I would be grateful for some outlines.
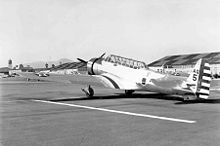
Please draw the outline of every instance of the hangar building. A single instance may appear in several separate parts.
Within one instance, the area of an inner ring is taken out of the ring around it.
[[[190,71],[191,71],[198,59],[202,58],[207,60],[210,63],[212,75],[220,75],[220,52],[214,52],[210,53],[200,53],[192,54],[176,55],[166,56],[149,64],[148,63],[149,68],[155,70],[155,71],[164,72],[174,73],[177,72],[183,72],[187,73]]]
[[[62,74],[72,74],[85,73],[87,70],[86,64],[81,62],[67,62],[69,63],[65,63],[51,68],[50,67],[51,73]]]

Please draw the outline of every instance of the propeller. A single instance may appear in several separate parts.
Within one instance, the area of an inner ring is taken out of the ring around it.
[[[83,63],[87,64],[89,62],[87,61],[86,61],[80,58],[78,58],[76,59]]]
[[[103,56],[107,53],[103,53],[99,58],[99,59],[103,58]]]
[[[87,61],[86,61],[80,58],[78,58],[76,59],[83,63],[87,64],[89,62]],[[96,58],[98,60],[102,58],[103,58],[103,56],[107,53],[103,53],[100,57]]]

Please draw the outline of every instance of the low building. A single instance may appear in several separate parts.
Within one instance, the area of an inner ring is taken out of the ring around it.
[[[8,67],[2,67],[1,69],[0,67],[0,72],[1,74],[5,74],[9,75],[9,71],[12,70]]]

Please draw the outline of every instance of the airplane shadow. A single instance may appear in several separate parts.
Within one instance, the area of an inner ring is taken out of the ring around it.
[[[162,94],[145,94],[135,93],[129,96],[126,95],[122,93],[115,93],[111,95],[98,96],[88,97],[83,96],[78,98],[69,98],[55,99],[49,100],[52,101],[58,102],[61,101],[70,101],[87,100],[92,100],[109,99],[114,99],[131,98],[143,98],[147,99],[148,98],[157,99],[172,100],[176,100],[181,101],[181,98],[176,97],[174,96],[170,96]]]
[[[220,99],[208,99],[204,100],[199,100],[185,101],[174,103],[177,104],[196,104],[200,103],[209,104],[220,104]]]
[[[89,100],[93,100],[108,99],[117,99],[124,98],[128,98],[128,97],[121,95],[116,95],[112,94],[114,95],[102,96],[98,96],[88,97],[84,96],[76,98],[69,98],[55,99],[49,100],[52,101],[58,102],[61,101],[74,101]]]
[[[164,94],[159,94],[155,93],[155,94],[150,93],[146,94],[140,93],[135,93],[129,96],[124,95],[126,94],[120,93],[115,93],[115,94],[104,96],[103,95],[101,96],[86,97],[84,96],[77,98],[71,98],[53,99],[49,100],[55,102],[70,101],[74,101],[91,100],[101,100],[116,99],[131,98],[135,98],[156,99],[169,100],[173,101],[177,101],[177,102],[173,104],[179,105],[184,104],[196,104],[200,103],[211,104],[220,104],[220,99],[212,99],[200,100],[184,101],[183,98],[181,98],[177,96],[168,95]]]

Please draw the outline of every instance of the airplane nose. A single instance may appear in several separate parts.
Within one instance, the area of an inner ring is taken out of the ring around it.
[[[95,63],[101,64],[102,59],[103,61],[103,56],[107,53],[103,53],[100,57],[96,58],[93,58],[88,61],[86,61],[80,58],[77,58],[79,61],[87,64],[87,70],[89,75],[95,75],[95,71],[97,73],[98,72],[98,68],[96,64],[96,68],[94,70]]]
[[[81,62],[86,64],[88,73],[90,75],[94,75],[93,66],[96,60],[96,58],[93,58],[88,61],[86,61],[80,58],[77,58],[77,60],[79,60]]]

